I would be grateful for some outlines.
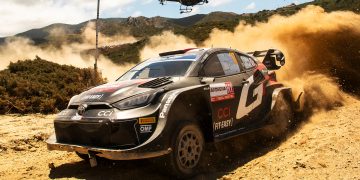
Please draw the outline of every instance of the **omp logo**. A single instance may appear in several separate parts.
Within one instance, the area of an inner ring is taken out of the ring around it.
[[[140,133],[148,133],[152,132],[152,126],[150,125],[141,125],[140,128]]]
[[[108,117],[112,115],[113,111],[100,111],[98,114],[98,116],[103,117]]]
[[[249,83],[244,85],[242,89],[241,95],[238,108],[237,110],[236,119],[239,119],[243,117],[249,113],[254,109],[261,104],[262,100],[263,88],[263,84],[261,84],[255,88],[252,94],[252,98],[256,96],[256,100],[251,104],[247,106],[246,107],[246,103],[249,91],[250,86],[254,83],[254,77],[252,76],[246,80],[250,82]]]

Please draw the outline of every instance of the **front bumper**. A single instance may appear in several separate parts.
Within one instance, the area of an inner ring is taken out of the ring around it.
[[[53,135],[46,141],[48,150],[56,150],[72,152],[78,152],[82,154],[89,154],[108,159],[113,160],[129,160],[144,159],[162,156],[170,153],[172,150],[171,148],[165,149],[158,148],[156,147],[150,148],[142,147],[123,150],[109,149],[94,147],[79,145],[72,144],[58,143],[55,135]]]

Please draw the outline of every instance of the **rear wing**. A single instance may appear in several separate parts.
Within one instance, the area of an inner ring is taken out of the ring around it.
[[[281,68],[281,66],[284,66],[285,64],[285,58],[284,54],[280,51],[275,49],[270,49],[268,50],[258,51],[250,52],[246,53],[255,57],[264,57],[263,61],[261,62],[270,70],[277,70]]]

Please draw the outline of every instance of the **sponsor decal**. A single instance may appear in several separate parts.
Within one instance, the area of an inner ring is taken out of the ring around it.
[[[234,63],[234,64],[238,64],[238,62],[234,52],[229,52],[229,54]]]
[[[235,98],[234,90],[231,82],[224,82],[226,83],[222,83],[210,84],[210,92],[211,102],[215,102],[227,100]]]
[[[112,115],[113,111],[100,111],[98,114],[99,117],[108,117]]]
[[[160,113],[159,117],[161,118],[165,118],[169,110],[170,106],[172,102],[175,98],[177,95],[178,94],[174,93],[170,95],[166,101],[163,107],[161,112]]]
[[[152,125],[140,125],[140,133],[151,133],[152,131]]]
[[[233,123],[233,118],[230,119],[214,123],[213,126],[214,131],[226,128],[232,127]]]
[[[81,98],[83,100],[100,100],[104,95],[105,94],[100,94],[98,95],[86,95]]]
[[[230,118],[231,114],[230,107],[225,107],[223,108],[219,108],[217,112],[217,117],[219,120],[226,119]]]
[[[156,118],[154,117],[147,117],[145,118],[139,118],[139,123],[140,125],[145,124],[152,124],[156,123]]]
[[[258,106],[260,105],[262,101],[262,97],[264,89],[263,88],[263,84],[258,85],[251,93],[252,93],[252,97],[255,97],[256,95],[256,100],[250,104],[251,105],[246,106],[247,102],[247,99],[249,91],[250,86],[254,83],[254,76],[252,76],[248,79],[246,80],[250,83],[244,85],[242,89],[241,95],[237,111],[236,118],[237,119],[239,119],[245,116]]]

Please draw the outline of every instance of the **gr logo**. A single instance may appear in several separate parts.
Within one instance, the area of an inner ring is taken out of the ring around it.
[[[103,117],[108,117],[112,115],[113,111],[100,111],[98,114],[98,116]]]
[[[261,104],[262,100],[263,90],[263,84],[258,85],[253,91],[254,92],[249,92],[250,85],[251,86],[254,82],[254,76],[252,76],[248,79],[246,80],[250,83],[244,85],[241,93],[241,97],[239,103],[236,116],[236,119],[239,119],[245,116]],[[247,106],[247,102],[248,93],[250,93],[250,96],[254,97],[256,100],[249,105]]]
[[[143,133],[148,133],[152,132],[152,126],[150,125],[141,125],[140,128],[140,132]]]

